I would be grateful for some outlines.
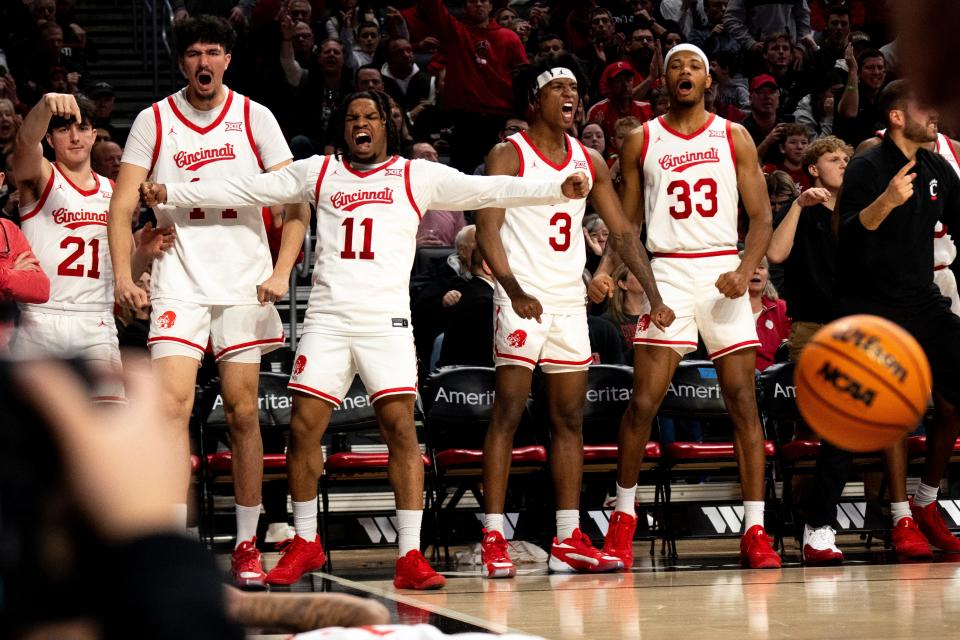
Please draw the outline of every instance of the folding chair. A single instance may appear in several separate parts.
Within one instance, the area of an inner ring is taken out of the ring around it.
[[[658,413],[661,418],[699,420],[703,426],[703,441],[678,440],[668,443],[661,441],[666,472],[664,476],[665,524],[671,556],[677,557],[676,544],[678,536],[673,520],[671,493],[673,481],[679,478],[699,478],[705,476],[739,477],[731,423],[721,393],[716,369],[712,361],[681,361]],[[768,502],[776,499],[771,472],[775,451],[774,442],[765,439],[764,448],[767,464],[765,475],[766,498]],[[723,537],[728,534],[703,537]]]
[[[433,461],[435,489],[434,518],[437,525],[437,549],[442,545],[448,558],[449,531],[444,516],[450,516],[468,490],[482,507],[483,501],[481,492],[482,474],[483,444],[491,413],[495,386],[495,372],[493,368],[479,367],[445,367],[434,373],[424,386],[425,428],[428,450]],[[547,457],[546,449],[532,433],[529,411],[526,411],[517,431],[512,452],[511,476],[529,476],[543,471]],[[448,499],[451,488],[454,494]]]

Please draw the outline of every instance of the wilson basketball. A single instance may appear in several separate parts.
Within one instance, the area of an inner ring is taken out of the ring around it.
[[[931,392],[932,378],[928,361],[920,346],[912,336],[892,322],[871,315],[854,315],[832,322],[818,331],[802,352],[795,373],[797,406],[805,421],[825,439],[843,449],[861,452],[880,450],[897,441],[917,427],[927,408]]]

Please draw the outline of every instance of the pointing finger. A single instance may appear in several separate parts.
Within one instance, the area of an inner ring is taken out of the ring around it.
[[[896,177],[902,177],[906,175],[916,164],[916,159],[910,161],[900,169],[896,175]]]

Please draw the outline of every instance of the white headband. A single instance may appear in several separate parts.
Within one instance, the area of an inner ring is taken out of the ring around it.
[[[538,91],[551,81],[560,78],[567,78],[576,82],[576,77],[572,71],[564,67],[555,67],[540,74],[536,79],[536,91]]]
[[[668,52],[664,61],[664,70],[668,67],[670,59],[674,54],[685,51],[693,53],[701,59],[708,73],[710,66],[706,55],[703,50],[695,45],[686,43],[676,45]]]

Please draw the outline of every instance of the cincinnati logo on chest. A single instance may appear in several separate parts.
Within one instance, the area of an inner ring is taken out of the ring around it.
[[[334,194],[330,198],[330,202],[334,208],[346,211],[351,211],[361,206],[369,204],[392,204],[394,200],[392,188],[387,187],[376,191],[360,190],[349,192],[340,191]]]
[[[180,151],[174,155],[173,159],[177,167],[189,171],[194,171],[203,166],[211,163],[226,160],[232,160],[236,158],[233,144],[226,143],[222,146],[217,148],[207,149],[200,149],[194,152]]]
[[[71,211],[63,207],[53,210],[52,216],[54,223],[59,225],[63,225],[72,230],[85,226],[94,225],[107,226],[107,221],[108,211],[90,211],[82,209],[75,211]]]
[[[658,163],[663,170],[671,170],[675,172],[681,172],[693,166],[708,163],[720,163],[719,153],[716,147],[705,151],[691,151],[678,154],[667,154],[660,157]]]

